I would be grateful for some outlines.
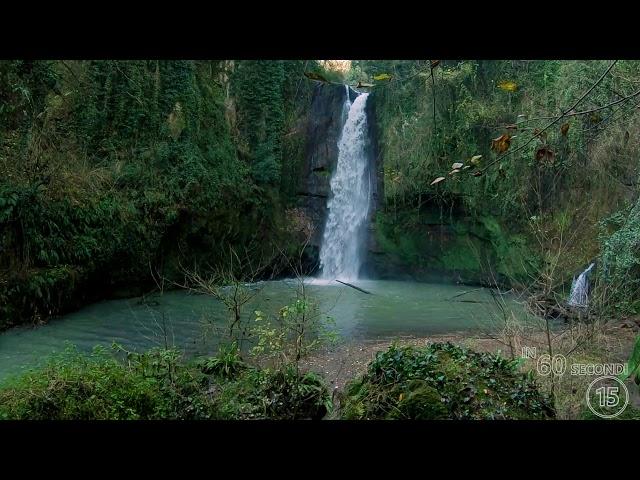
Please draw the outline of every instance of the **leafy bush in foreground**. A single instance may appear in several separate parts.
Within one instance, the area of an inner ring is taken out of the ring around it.
[[[236,378],[240,373],[249,367],[242,359],[237,343],[235,342],[228,345],[221,344],[218,352],[216,356],[197,359],[196,364],[203,373],[213,375],[230,380]]]
[[[77,350],[70,348],[61,354],[52,357],[44,367],[33,370],[4,384],[0,390],[0,418],[44,420],[53,419],[93,420],[104,419],[116,420],[133,419],[187,419],[212,418],[212,403],[205,394],[206,377],[180,363],[180,354],[174,350],[152,350],[143,354],[130,354],[126,365],[114,358],[103,348],[96,348],[91,355],[80,354]]]
[[[387,351],[378,353],[369,365],[366,374],[347,385],[345,398],[342,403],[341,417],[347,419],[544,419],[555,417],[551,401],[541,394],[531,376],[518,373],[514,363],[493,354],[479,353],[448,343],[439,343],[420,348],[391,346]]]
[[[298,372],[294,365],[286,365],[275,370],[266,370],[251,369],[234,381],[222,384],[219,392],[215,395],[219,418],[228,419],[322,419],[332,408],[331,396],[322,378],[313,372],[302,373]]]
[[[52,357],[45,365],[10,380],[0,386],[0,419],[57,420],[198,419],[321,419],[331,409],[331,398],[322,378],[312,373],[301,373],[291,364],[274,370],[253,368],[242,362],[233,346],[223,348],[215,357],[201,359],[193,363],[184,363],[178,350],[155,349],[140,354],[117,349],[126,352],[126,361],[122,362],[109,354],[106,349],[97,347],[91,355],[83,354],[72,348]]]

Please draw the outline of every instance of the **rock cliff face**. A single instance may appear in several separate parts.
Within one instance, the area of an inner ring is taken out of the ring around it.
[[[368,171],[370,178],[372,195],[369,213],[367,243],[367,253],[362,266],[361,275],[365,277],[377,278],[377,271],[376,264],[378,263],[377,258],[383,253],[377,241],[376,224],[376,213],[381,209],[384,198],[384,173],[380,148],[378,142],[378,131],[376,119],[376,98],[374,92],[368,96],[366,108],[367,122],[369,133],[369,140],[367,152],[369,160],[368,167]]]

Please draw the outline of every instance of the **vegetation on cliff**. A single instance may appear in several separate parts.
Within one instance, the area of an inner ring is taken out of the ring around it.
[[[216,265],[227,260],[229,247],[265,262],[296,240],[285,210],[293,205],[296,173],[303,155],[305,109],[311,86],[302,80],[308,61],[158,61],[0,61],[0,305],[0,327],[43,319],[100,297],[132,293],[150,287],[152,275],[179,279],[179,265]]]
[[[243,311],[258,287],[246,283],[283,272],[303,276],[301,251],[310,237],[310,220],[302,213],[298,187],[305,168],[306,119],[315,82],[335,84],[334,104],[341,104],[343,81],[371,92],[382,190],[374,225],[373,274],[382,277],[410,277],[515,287],[539,319],[549,356],[597,347],[607,319],[640,314],[640,199],[638,192],[640,61],[354,61],[348,71],[333,71],[318,61],[245,60],[239,61],[0,61],[0,330],[19,324],[35,324],[99,298],[129,296],[171,285],[208,295],[223,303],[229,313],[216,355],[189,361],[173,348],[137,354],[117,348],[116,357],[99,348],[90,356],[70,350],[39,368],[5,383],[0,390],[0,419],[176,419],[321,418],[329,415],[350,419],[545,419],[566,414],[560,395],[577,390],[572,382],[560,382],[551,374],[544,394],[530,374],[520,374],[516,348],[526,336],[514,316],[505,312],[495,335],[510,349],[511,360],[443,343],[421,348],[395,346],[375,357],[366,373],[350,382],[336,409],[323,377],[300,368],[301,359],[332,334],[324,329],[330,320],[301,292],[275,315]],[[591,262],[596,263],[588,307],[567,313],[566,299],[573,279]],[[328,152],[314,171],[325,190],[310,196],[324,209],[333,154],[318,138],[316,149]],[[560,350],[564,339],[553,338],[550,318],[564,315],[571,344]],[[636,341],[628,380],[638,379],[640,342]],[[491,290],[498,308],[504,300],[502,291]],[[252,341],[252,363],[242,356]]]
[[[614,271],[632,273],[636,249],[632,241],[640,144],[636,134],[640,117],[636,106],[640,63],[633,61],[597,61],[358,61],[361,78],[372,81],[380,132],[378,140],[384,165],[385,203],[376,223],[382,260],[417,266],[415,273],[418,278],[425,265],[431,265],[457,279],[528,286],[537,275],[552,276],[551,285],[536,286],[565,296],[571,279],[601,253],[609,276]],[[619,282],[621,295],[628,300],[637,297],[635,282]],[[579,100],[578,106],[546,131],[541,130]]]

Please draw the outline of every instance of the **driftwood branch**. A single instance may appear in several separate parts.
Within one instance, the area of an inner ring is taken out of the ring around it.
[[[490,303],[490,302],[482,300],[451,300],[451,301],[463,303]]]
[[[341,281],[336,279],[335,281],[350,287],[362,292],[366,294],[370,294],[372,293],[368,291],[349,283]]]
[[[450,298],[450,300],[476,291],[483,290],[484,286],[480,288],[474,289],[465,291],[454,296]]]

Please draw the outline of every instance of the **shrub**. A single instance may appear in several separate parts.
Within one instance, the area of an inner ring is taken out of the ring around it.
[[[62,353],[54,356],[41,368],[30,371],[5,383],[0,391],[0,419],[59,420],[71,419],[78,420],[170,419],[212,418],[211,402],[204,392],[206,379],[179,363],[179,353],[171,350],[153,350],[144,354],[130,354],[127,363],[123,364],[112,356],[103,348],[96,348],[92,354],[85,355],[70,347]]]
[[[448,343],[438,343],[423,348],[391,346],[387,351],[378,353],[369,365],[366,373],[348,384],[341,408],[341,417],[347,419],[542,419],[555,417],[550,400],[540,393],[531,376],[516,372],[516,364],[496,355],[476,352]]]
[[[294,365],[287,365],[274,370],[262,370],[252,369],[247,371],[235,381],[220,385],[220,391],[216,397],[217,411],[222,419],[322,419],[332,408],[332,402],[327,388],[322,378],[314,373],[310,372],[302,374],[298,372]]]
[[[79,353],[73,346],[53,356],[41,367],[9,380],[0,387],[0,419],[25,420],[105,420],[154,419],[321,419],[331,408],[331,398],[322,378],[313,373],[300,374],[295,365],[287,365],[275,370],[263,370],[249,367],[240,360],[234,345],[224,347],[216,357],[190,364],[182,362],[180,352],[174,349],[153,349],[144,353],[129,352],[114,344],[115,350],[126,353],[123,363],[102,347],[97,347],[90,355]]]
[[[237,343],[226,345],[220,345],[218,352],[216,356],[199,359],[196,364],[204,374],[211,374],[226,379],[234,379],[243,371],[247,368],[247,364],[242,359]]]

